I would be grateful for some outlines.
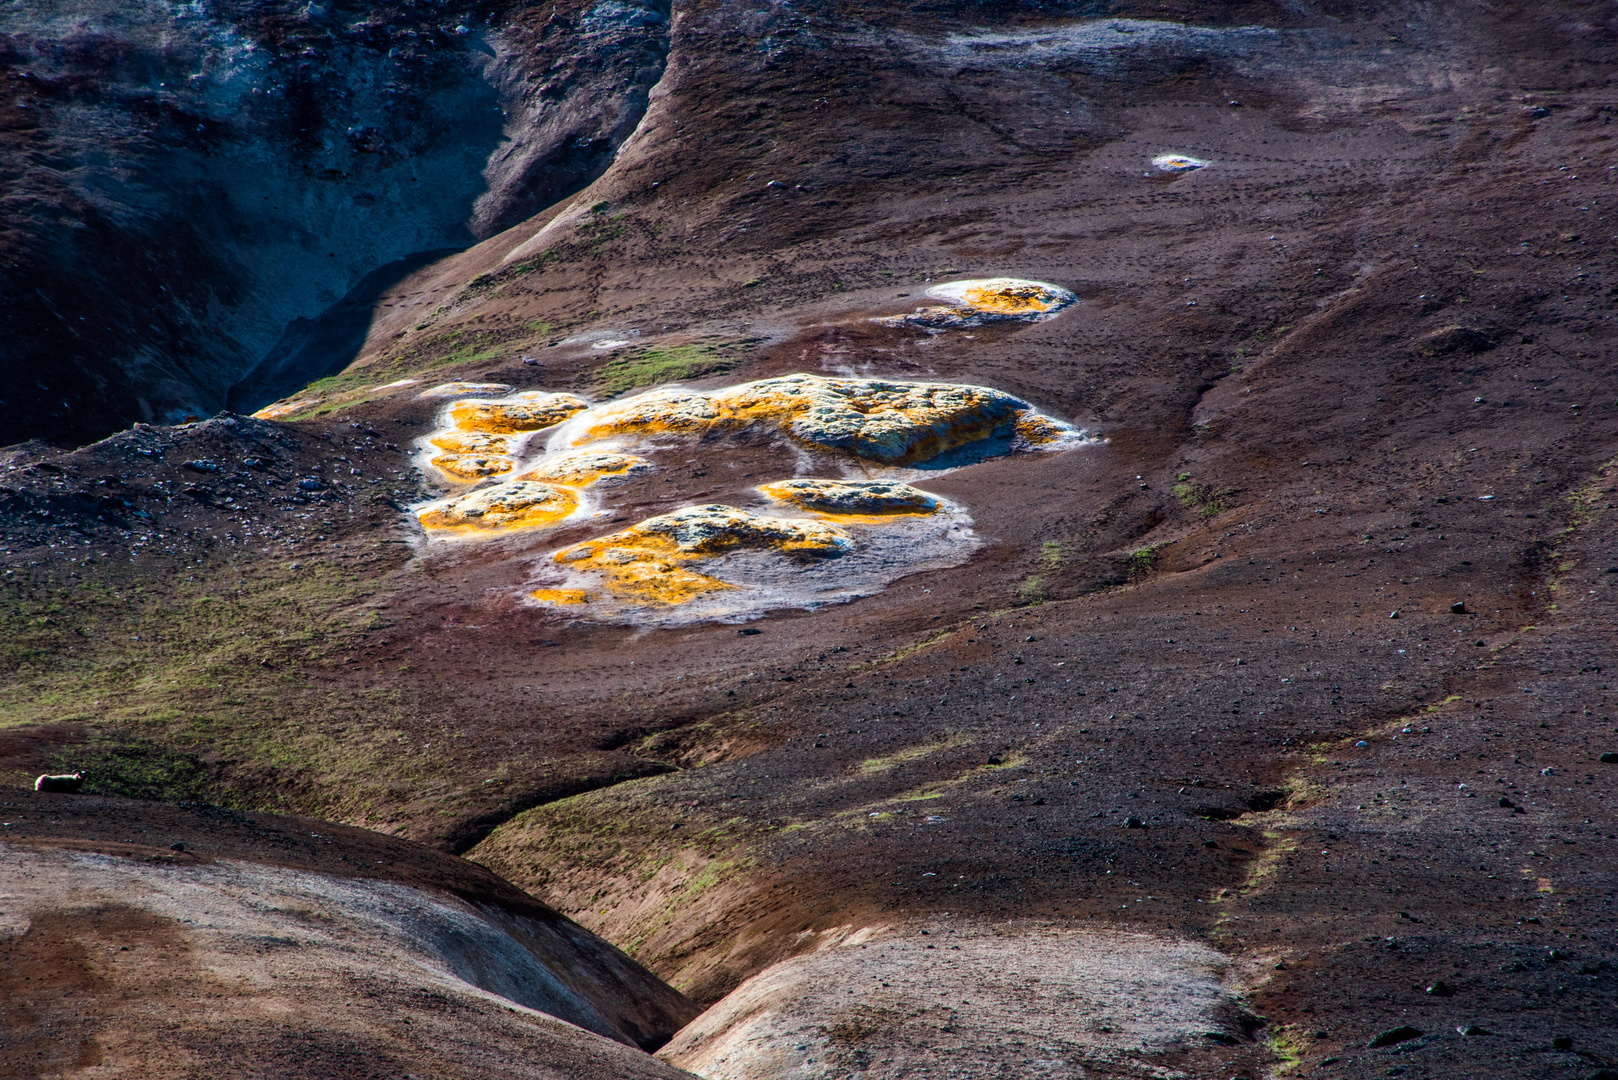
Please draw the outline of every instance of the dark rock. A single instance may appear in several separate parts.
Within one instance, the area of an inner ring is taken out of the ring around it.
[[[178,852],[182,852],[186,850],[184,842],[177,842],[170,844],[170,850]]]
[[[1505,808],[1511,808],[1515,806],[1513,801],[1506,797],[1501,797],[1498,801],[1498,806]]]
[[[1560,1050],[1571,1050],[1573,1043],[1572,1036],[1559,1036],[1553,1037],[1552,1042],[1553,1047]]]
[[[1456,1028],[1457,1033],[1465,1037],[1484,1036],[1489,1036],[1494,1033],[1478,1025],[1465,1025]]]
[[[1605,752],[1599,755],[1599,762],[1609,764],[1618,764],[1618,752]]]
[[[1463,601],[1457,601],[1450,606],[1450,612],[1456,614],[1465,614],[1469,613],[1468,609]]]
[[[1456,325],[1451,325],[1432,332],[1419,339],[1418,346],[1422,353],[1428,355],[1442,355],[1452,353],[1481,353],[1493,347],[1493,341],[1489,335],[1478,329]]]
[[[1432,996],[1446,997],[1453,996],[1454,990],[1440,979],[1425,988],[1425,993]]]
[[[763,630],[753,627],[747,627],[737,631],[738,635],[743,636],[752,636],[761,634]]]
[[[1129,829],[1141,829],[1146,827],[1144,821],[1138,817],[1132,816],[1126,818],[1125,823],[1125,827]]]
[[[1597,1070],[1589,1075],[1585,1080],[1618,1080],[1618,1070],[1604,1068]]]
[[[991,754],[986,761],[986,765],[999,765],[1003,763],[1003,759],[998,754]]]
[[[1410,1026],[1400,1026],[1385,1031],[1374,1037],[1368,1044],[1368,1048],[1380,1048],[1396,1045],[1423,1036],[1423,1031]]]

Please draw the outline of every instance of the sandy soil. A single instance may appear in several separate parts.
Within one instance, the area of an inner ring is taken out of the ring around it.
[[[1201,1047],[1247,1042],[1256,1019],[1245,1012],[1222,981],[1229,959],[1206,946],[1140,934],[1086,932],[1014,920],[986,924],[942,917],[926,928],[846,927],[812,936],[808,951],[756,974],[683,1031],[658,1055],[711,1080],[741,1080],[752,1077],[921,1076],[940,1071],[953,1076],[1062,1077],[1151,1071],[1140,1055],[1175,1059],[1179,1070],[1213,1066],[1195,1051]]]

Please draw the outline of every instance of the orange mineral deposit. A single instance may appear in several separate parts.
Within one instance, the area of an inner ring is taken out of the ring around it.
[[[853,549],[853,538],[842,529],[817,521],[767,517],[721,504],[687,507],[643,521],[618,533],[573,545],[554,554],[555,561],[569,569],[599,573],[609,591],[635,601],[663,605],[680,604],[712,591],[737,588],[713,576],[680,565],[742,549],[762,549],[808,556],[834,557]]]
[[[431,457],[430,465],[456,480],[471,481],[506,474],[516,467],[516,459],[507,456],[483,454],[444,454]]]
[[[455,427],[463,431],[493,434],[506,434],[541,430],[554,425],[585,409],[587,404],[575,395],[532,392],[497,400],[469,400],[458,402],[451,407],[450,417]]]
[[[827,515],[867,517],[883,517],[901,514],[917,515],[935,513],[941,504],[938,498],[909,485],[895,481],[847,481],[806,478],[798,478],[760,486],[758,490],[768,497]]]
[[[578,508],[578,495],[566,488],[538,482],[509,482],[494,485],[432,504],[419,512],[418,517],[424,527],[434,531],[490,532],[527,530],[556,524],[572,515]]]
[[[577,487],[586,487],[608,480],[616,479],[651,468],[650,462],[633,455],[611,452],[574,451],[550,457],[519,475],[518,480],[535,480]]]

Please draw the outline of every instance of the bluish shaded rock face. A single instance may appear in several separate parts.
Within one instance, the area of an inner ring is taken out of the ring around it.
[[[0,167],[7,189],[0,217],[0,445],[36,437],[63,444],[82,442],[137,420],[177,420],[229,407],[249,409],[345,364],[368,326],[370,297],[436,254],[463,247],[535,212],[596,176],[638,121],[667,52],[667,0],[583,4],[299,2],[256,0],[178,5],[141,0],[10,0],[0,5],[0,58],[9,90],[0,114]]]

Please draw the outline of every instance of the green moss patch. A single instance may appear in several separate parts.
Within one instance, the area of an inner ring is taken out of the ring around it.
[[[733,369],[744,360],[734,346],[718,344],[691,344],[679,346],[641,349],[622,353],[596,370],[596,380],[605,395],[617,395],[634,388],[722,373]]]

